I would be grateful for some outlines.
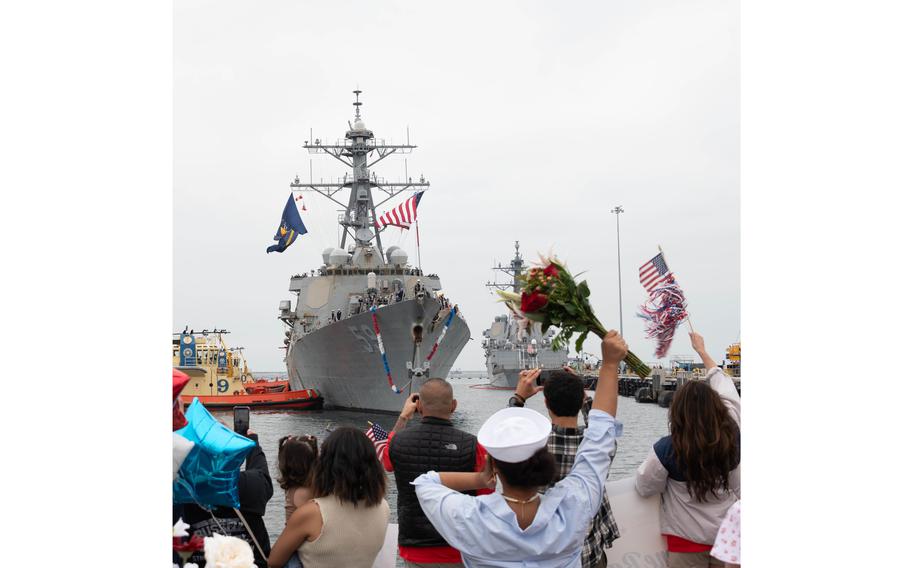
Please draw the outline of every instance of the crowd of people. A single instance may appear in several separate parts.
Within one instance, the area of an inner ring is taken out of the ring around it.
[[[454,427],[451,417],[458,405],[449,382],[439,378],[428,379],[416,394],[409,396],[385,444],[376,444],[358,427],[338,427],[319,445],[313,436],[283,436],[278,445],[278,482],[284,493],[286,526],[272,545],[261,518],[273,491],[264,454],[258,444],[247,458],[239,489],[243,523],[232,509],[201,511],[185,505],[180,512],[193,531],[211,535],[215,524],[252,543],[257,567],[371,567],[383,546],[390,516],[387,472],[393,472],[397,489],[398,554],[407,567],[506,566],[605,567],[612,543],[622,538],[605,485],[623,428],[618,418],[618,368],[627,352],[626,342],[613,330],[601,341],[602,364],[594,397],[586,395],[583,380],[570,369],[552,372],[542,385],[537,384],[540,370],[524,371],[508,404],[485,421],[476,435]],[[669,409],[669,435],[656,441],[635,475],[635,488],[642,497],[660,494],[660,529],[665,539],[669,568],[739,565],[740,399],[731,379],[715,364],[698,333],[691,333],[692,345],[709,371],[704,381],[688,381],[677,390]],[[541,393],[548,417],[525,406],[527,400]]]

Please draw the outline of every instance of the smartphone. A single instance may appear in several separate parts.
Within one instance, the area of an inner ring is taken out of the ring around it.
[[[234,409],[234,431],[242,436],[246,436],[250,426],[250,406],[236,406]]]
[[[536,386],[543,386],[546,381],[550,376],[553,370],[542,370],[536,379]]]

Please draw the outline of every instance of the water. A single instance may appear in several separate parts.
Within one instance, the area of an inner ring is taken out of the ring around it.
[[[267,507],[265,521],[273,543],[285,526],[283,490],[278,485],[277,455],[279,438],[287,434],[312,434],[322,442],[328,434],[328,429],[347,425],[367,430],[367,420],[378,424],[390,431],[398,416],[348,411],[253,411],[250,420],[252,430],[258,434],[260,443],[268,460],[275,492]],[[654,404],[640,404],[628,397],[619,397],[618,417],[624,424],[624,435],[619,439],[617,453],[611,468],[610,479],[621,479],[633,475],[655,441],[668,433],[667,422],[667,410]],[[453,419],[455,427],[476,434],[483,422],[499,409],[506,407],[512,391],[472,388],[488,383],[485,379],[456,379],[452,381],[455,397],[458,403]],[[390,473],[387,499],[391,509],[391,522],[397,523],[397,489]],[[546,414],[542,393],[530,399],[527,406]],[[214,415],[232,424],[230,411],[215,411]]]

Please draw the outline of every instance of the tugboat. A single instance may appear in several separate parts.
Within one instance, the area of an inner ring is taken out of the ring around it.
[[[322,407],[322,399],[314,389],[291,390],[287,381],[255,381],[242,354],[243,347],[229,348],[222,337],[230,332],[224,329],[198,332],[185,330],[175,334],[172,344],[174,368],[188,375],[190,379],[181,394],[181,400],[188,405],[196,397],[207,408],[231,408],[235,406],[248,406],[252,408],[291,409],[317,409]]]
[[[730,376],[735,379],[739,379],[741,376],[741,346],[739,342],[729,345],[726,351],[724,365],[724,371]]]
[[[417,146],[386,143],[367,128],[361,115],[360,90],[355,90],[355,114],[343,139],[332,143],[318,138],[303,145],[310,154],[327,154],[351,169],[334,184],[295,179],[290,185],[292,192],[314,192],[345,208],[337,220],[341,228],[339,247],[323,250],[321,267],[291,277],[289,289],[297,298],[279,302],[279,318],[285,325],[285,364],[293,388],[316,387],[325,399],[325,407],[399,413],[406,396],[415,391],[430,377],[446,377],[471,334],[458,306],[442,295],[440,277],[422,270],[418,245],[418,267],[408,265],[408,254],[398,246],[382,247],[383,232],[390,227],[410,228],[417,223],[417,205],[430,183],[423,177],[397,182],[386,181],[370,169],[389,155],[410,153]],[[380,218],[375,208],[405,191],[411,195]],[[345,204],[338,192],[349,192]],[[374,203],[374,189],[381,201]]]
[[[511,389],[516,387],[520,371],[533,368],[551,369],[561,369],[568,364],[568,347],[553,351],[552,341],[557,332],[551,328],[544,334],[539,323],[529,321],[513,313],[496,316],[490,328],[483,332],[483,343],[490,386],[498,388]],[[486,287],[502,290],[511,288],[513,292],[520,293],[521,286],[518,278],[526,267],[519,251],[519,242],[515,241],[515,256],[506,268],[500,264],[492,269],[508,274],[511,278],[511,283],[487,282]]]

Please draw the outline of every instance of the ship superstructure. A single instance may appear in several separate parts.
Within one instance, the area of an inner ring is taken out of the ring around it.
[[[568,349],[564,348],[554,351],[551,343],[556,333],[556,329],[549,329],[546,333],[542,332],[540,324],[521,317],[511,312],[495,317],[489,329],[484,332],[483,348],[485,353],[487,370],[491,385],[504,388],[514,388],[517,384],[519,374],[521,370],[539,367],[545,369],[562,369],[568,362]],[[489,282],[485,286],[502,290],[510,289],[516,293],[520,293],[519,275],[527,268],[519,251],[519,242],[515,241],[515,255],[508,266],[496,265],[493,270],[507,274],[511,281],[507,283]]]
[[[291,184],[292,191],[316,192],[345,209],[338,222],[342,230],[339,246],[323,250],[323,264],[318,269],[291,277],[290,289],[297,299],[281,301],[279,319],[286,324],[285,345],[288,376],[294,389],[316,388],[324,398],[326,407],[399,412],[406,395],[418,389],[429,377],[446,377],[471,334],[457,306],[441,295],[440,278],[408,264],[408,254],[397,245],[383,249],[381,235],[391,225],[379,226],[376,208],[402,193],[425,191],[430,184],[422,175],[417,181],[389,182],[370,171],[374,165],[392,154],[408,154],[417,147],[409,143],[396,145],[374,137],[361,118],[360,90],[355,90],[355,117],[343,139],[331,144],[317,139],[303,144],[310,154],[328,154],[351,169],[335,183],[306,183],[297,178]],[[335,197],[342,191],[350,191],[346,204]],[[374,203],[374,190],[382,200]]]

